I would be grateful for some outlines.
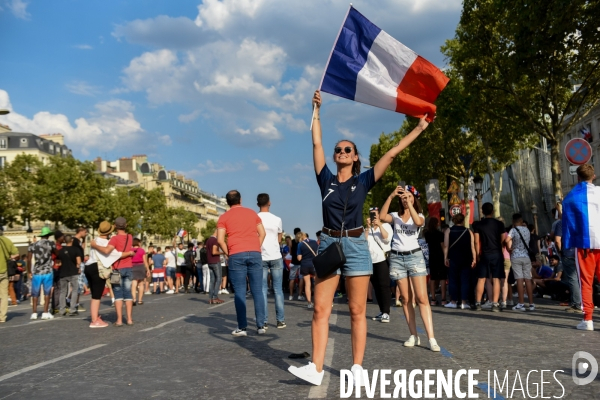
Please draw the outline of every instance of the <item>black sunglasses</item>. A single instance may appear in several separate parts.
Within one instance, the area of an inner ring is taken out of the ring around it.
[[[353,148],[349,146],[345,147],[343,149],[346,154],[348,154],[352,152]],[[336,154],[340,154],[342,151],[342,147],[335,147],[335,149],[334,149]]]

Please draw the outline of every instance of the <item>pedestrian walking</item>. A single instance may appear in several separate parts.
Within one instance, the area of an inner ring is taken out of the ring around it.
[[[469,309],[469,304],[470,292],[474,291],[474,287],[471,286],[471,272],[476,264],[476,256],[473,233],[464,226],[465,222],[465,216],[461,213],[452,216],[453,226],[444,232],[443,255],[444,253],[444,265],[448,268],[449,286],[451,301],[444,306],[447,308],[452,308]]]

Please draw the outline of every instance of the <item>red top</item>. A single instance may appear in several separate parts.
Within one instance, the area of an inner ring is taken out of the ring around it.
[[[232,207],[219,218],[217,225],[217,229],[224,229],[228,236],[227,243],[230,255],[245,252],[261,252],[261,247],[257,230],[257,226],[262,224],[262,221],[256,212],[248,208],[242,207],[240,204]]]
[[[128,234],[124,235],[117,234],[109,239],[109,245],[113,245],[117,251],[122,252],[127,252],[132,251],[132,244],[133,240],[132,236]],[[112,265],[114,269],[132,268],[132,257],[128,257],[117,261]],[[128,246],[125,248],[126,241]]]
[[[213,236],[212,236],[206,241],[206,245],[207,259],[208,264],[220,264],[220,255],[213,255],[213,246],[217,245],[217,251],[219,248],[219,244],[218,246],[217,238]]]

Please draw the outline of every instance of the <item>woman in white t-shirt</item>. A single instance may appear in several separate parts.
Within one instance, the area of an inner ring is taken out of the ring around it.
[[[379,217],[377,208],[370,209],[370,216],[367,220],[367,229],[365,232],[372,261],[373,267],[373,273],[370,279],[374,289],[379,307],[380,312],[377,316],[372,318],[375,322],[390,323],[390,310],[391,302],[390,291],[389,266],[387,258],[387,254],[390,250],[390,245],[393,233],[390,224],[382,223]]]
[[[380,211],[380,217],[383,222],[387,222],[393,225],[394,231],[391,248],[390,259],[390,278],[396,280],[402,299],[404,313],[411,335],[409,339],[403,343],[405,347],[413,347],[420,344],[417,332],[414,307],[413,306],[413,295],[418,305],[429,340],[429,348],[439,353],[440,349],[434,337],[431,309],[429,305],[426,280],[427,272],[425,260],[420,246],[418,242],[419,233],[425,222],[418,199],[420,194],[413,186],[397,187],[390,195]],[[388,213],[392,199],[399,197],[399,212]]]

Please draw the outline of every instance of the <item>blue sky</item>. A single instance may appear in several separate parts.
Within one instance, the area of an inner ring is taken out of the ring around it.
[[[348,7],[348,1],[329,0],[294,2],[281,0],[111,1],[58,0],[54,1],[0,0],[0,108],[11,108],[12,114],[0,117],[0,122],[16,130],[38,134],[61,132],[77,158],[91,160],[98,156],[110,159],[144,153],[151,159],[198,181],[202,189],[222,195],[234,187],[241,192],[244,205],[254,207],[257,193],[266,192],[272,196],[272,212],[282,217],[286,232],[297,226],[312,234],[321,227],[320,196],[312,168],[311,137],[308,130],[311,114],[310,98],[319,81],[337,32]],[[353,5],[379,27],[441,68],[445,64],[439,47],[452,36],[460,15],[461,2],[457,0],[354,0]],[[382,132],[391,132],[400,126],[404,116],[324,94],[322,117],[326,153],[342,138],[354,140],[367,161],[370,147]]]

